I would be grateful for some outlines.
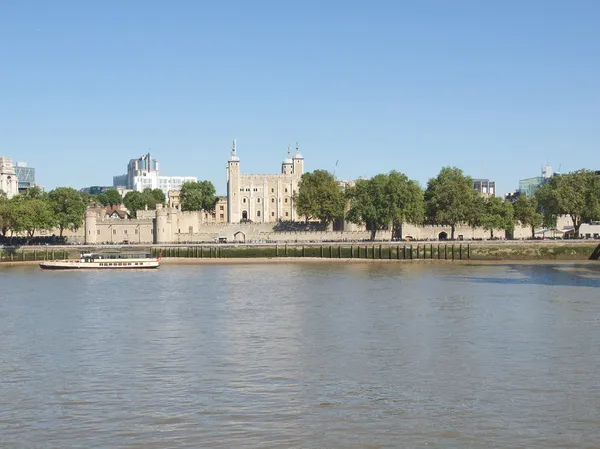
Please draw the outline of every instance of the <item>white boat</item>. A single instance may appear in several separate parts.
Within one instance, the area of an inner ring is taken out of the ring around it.
[[[103,253],[81,252],[80,259],[72,259],[45,261],[40,264],[40,268],[52,270],[79,269],[138,269],[159,268],[161,256],[155,257],[148,253],[135,253],[131,252],[113,253]]]

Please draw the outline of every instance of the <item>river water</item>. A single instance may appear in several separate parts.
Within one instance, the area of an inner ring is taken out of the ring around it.
[[[367,448],[402,447],[453,448],[582,448],[600,445],[600,264],[527,264],[485,265],[405,263],[335,263],[164,265],[157,271],[110,271],[48,272],[32,267],[0,267],[0,448],[109,447],[146,448],[199,447],[224,448]]]

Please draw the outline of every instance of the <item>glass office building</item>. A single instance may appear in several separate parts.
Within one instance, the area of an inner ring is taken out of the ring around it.
[[[28,165],[24,162],[17,162],[15,167],[15,171],[18,181],[18,189],[20,193],[30,188],[35,186],[35,168],[26,166]]]

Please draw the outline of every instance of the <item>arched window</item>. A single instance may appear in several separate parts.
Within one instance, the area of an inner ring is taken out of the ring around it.
[[[287,187],[286,189],[285,187],[285,193],[289,192],[288,191]]]
[[[288,203],[288,198],[285,198],[285,203]]]
[[[246,198],[244,198],[243,201],[243,203],[246,203]]]
[[[285,215],[286,217],[289,216],[288,212],[286,212]]]
[[[259,198],[257,198],[257,203],[260,203],[261,201],[261,199]]]
[[[273,197],[271,200],[271,203],[275,203],[275,199]]]
[[[260,217],[261,216],[261,212],[259,211],[257,211],[257,217]]]

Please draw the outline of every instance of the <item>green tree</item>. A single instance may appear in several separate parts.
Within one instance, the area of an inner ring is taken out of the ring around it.
[[[490,231],[490,238],[494,238],[494,229],[502,229],[506,231],[512,231],[514,228],[514,214],[512,205],[508,202],[503,201],[501,197],[492,196],[484,199],[483,204],[483,208],[479,216],[479,223],[484,229]]]
[[[556,217],[562,215],[568,215],[573,222],[575,238],[579,237],[579,230],[582,223],[600,219],[600,177],[592,171],[586,170],[579,170],[571,173],[554,176],[536,192],[536,197],[546,217]]]
[[[154,203],[157,204],[165,204],[166,202],[166,197],[163,191],[162,190],[157,188],[155,189],[146,188],[143,192],[149,195],[154,199]]]
[[[61,238],[65,229],[73,230],[77,229],[81,226],[87,205],[79,192],[72,188],[66,187],[59,187],[49,192],[48,196],[50,205],[55,215],[56,225],[59,229],[59,234]]]
[[[0,232],[4,238],[11,227],[12,219],[11,214],[10,203],[7,197],[6,193],[0,190]]]
[[[423,223],[425,210],[424,193],[418,182],[409,179],[405,174],[393,171],[388,176],[388,181],[386,190],[386,194],[389,198],[391,210],[393,236],[397,238],[402,238],[402,224],[405,222],[418,225]]]
[[[520,195],[513,203],[514,215],[515,218],[522,226],[531,228],[531,237],[535,239],[535,229],[543,224],[543,216],[539,211],[537,199],[535,197],[529,198],[524,195]]]
[[[214,185],[209,181],[201,181],[197,182],[186,182],[182,184],[180,195],[181,211],[196,211],[201,210],[210,211],[214,211],[218,199]]]
[[[334,176],[325,170],[315,170],[314,172],[310,172],[303,174],[296,193],[294,193],[294,202],[297,213],[301,216],[305,216],[307,220],[316,219],[322,223],[327,224],[339,219],[343,219],[346,200],[343,192]]]
[[[23,198],[32,199],[47,199],[47,193],[46,193],[39,187],[37,185],[26,190],[21,194],[19,196]]]
[[[119,192],[115,189],[108,189],[102,193],[97,197],[101,204],[105,206],[115,206],[119,205],[123,203],[123,198]]]
[[[33,238],[36,230],[48,230],[53,228],[56,222],[56,218],[51,206],[48,202],[41,199],[31,199],[25,198],[15,203],[15,217],[17,221],[15,228],[26,232],[28,237]]]
[[[407,222],[417,224],[422,223],[424,215],[424,207],[423,192],[417,182],[409,180],[407,176],[393,170],[388,174],[379,174],[368,180],[360,180],[348,190],[347,195],[350,202],[347,217],[348,221],[358,224],[363,224],[374,233],[371,238],[375,238],[375,232],[379,230],[392,229],[394,237],[402,237],[402,223]]]
[[[477,217],[477,209],[476,211],[478,193],[473,187],[473,179],[463,174],[462,170],[455,167],[443,167],[437,177],[429,179],[425,193],[426,209],[426,214],[428,222],[432,224],[451,226],[451,239],[454,239],[456,226],[465,223],[473,223]]]
[[[145,209],[148,205],[148,197],[141,192],[135,191],[131,191],[126,194],[123,200],[123,204],[129,211],[132,217],[136,217],[137,211]]]

